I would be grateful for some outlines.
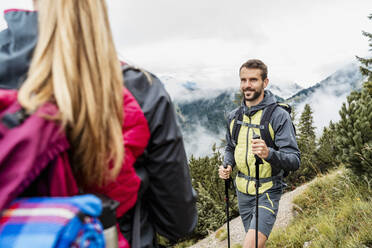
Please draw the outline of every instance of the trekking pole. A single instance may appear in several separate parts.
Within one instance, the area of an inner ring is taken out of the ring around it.
[[[256,155],[255,155],[256,179],[256,185],[255,183],[256,191],[256,214],[255,212],[256,221],[255,240],[255,247],[258,248],[258,213],[259,205],[258,207],[259,193],[259,189],[260,185],[259,178],[259,165],[264,163],[263,162],[262,159]],[[260,139],[260,136],[253,132],[253,139]]]
[[[228,248],[230,248],[230,236],[229,219],[229,196],[228,191],[230,182],[230,178],[226,179],[225,180],[225,195],[226,209],[227,223],[227,227],[228,243]],[[226,163],[224,166],[225,170],[227,167]]]

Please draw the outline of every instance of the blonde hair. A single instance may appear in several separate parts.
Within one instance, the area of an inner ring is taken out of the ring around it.
[[[123,78],[113,41],[109,23],[106,4],[104,0],[38,0],[39,20],[39,37],[28,74],[28,78],[19,91],[18,99],[21,104],[28,112],[32,112],[45,103],[52,102],[58,106],[60,112],[58,118],[65,129],[71,146],[70,161],[79,186],[86,188],[103,185],[116,177],[121,168],[124,155],[124,149],[122,132],[123,112]]]

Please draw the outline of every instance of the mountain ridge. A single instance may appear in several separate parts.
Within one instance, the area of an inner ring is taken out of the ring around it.
[[[204,91],[199,88],[197,82],[180,83],[178,86],[183,87],[183,98],[172,97],[175,105],[179,124],[183,133],[188,155],[202,156],[211,154],[211,148],[214,142],[219,146],[223,143],[226,125],[226,117],[228,113],[238,106],[238,87],[225,89],[213,89]],[[338,112],[347,95],[353,90],[357,90],[361,88],[363,80],[362,76],[357,65],[353,63],[338,70],[319,82],[310,87],[298,91],[288,98],[282,98],[278,95],[278,100],[287,102],[294,108],[296,113],[301,113],[305,104],[309,104],[313,110],[314,114],[314,124],[317,129],[317,135],[320,135],[323,127],[329,124],[329,120],[336,121],[339,119]],[[189,98],[184,94],[191,94]]]

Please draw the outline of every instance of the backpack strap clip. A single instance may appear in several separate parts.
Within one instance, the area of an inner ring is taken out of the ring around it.
[[[237,121],[237,125],[241,125],[246,126],[250,128],[254,128],[263,130],[264,128],[265,130],[265,126],[264,125],[260,125],[248,123],[238,120]]]

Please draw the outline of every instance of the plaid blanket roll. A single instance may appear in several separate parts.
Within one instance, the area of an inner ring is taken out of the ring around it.
[[[75,248],[82,247],[105,247],[102,227],[97,218],[100,214],[102,210],[101,201],[96,197],[92,195],[83,195],[71,197],[47,197],[21,198],[13,201],[10,207],[1,213],[0,222],[0,247],[29,248],[55,248],[62,248],[71,247]]]

